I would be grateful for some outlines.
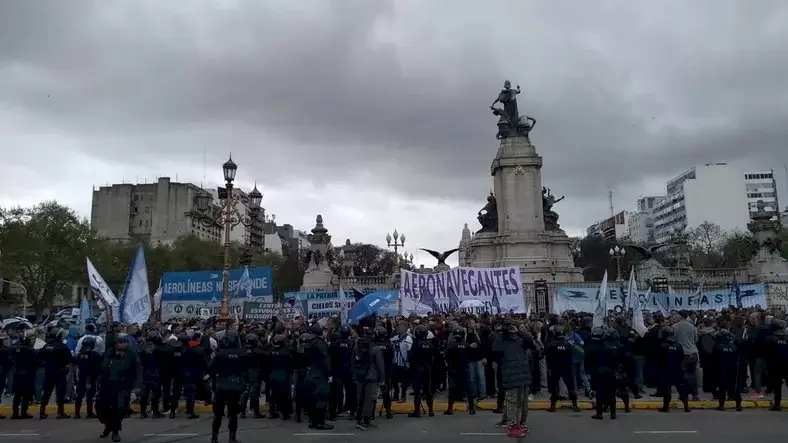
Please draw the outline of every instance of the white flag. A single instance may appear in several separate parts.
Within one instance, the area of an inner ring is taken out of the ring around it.
[[[90,259],[86,257],[87,265],[87,271],[91,288],[95,298],[98,300],[100,298],[106,306],[111,307],[118,308],[120,304],[113,292],[106,283],[90,260]]]
[[[605,272],[597,294],[596,306],[593,319],[593,327],[600,327],[604,325],[604,321],[607,310],[606,305],[608,294],[608,279],[607,270]]]
[[[634,305],[634,309],[632,321],[632,325],[634,330],[642,337],[643,337],[649,329],[646,327],[643,315],[643,304],[639,302],[639,298],[637,298]],[[646,295],[646,301],[650,295],[651,289],[649,288]]]
[[[630,273],[630,277],[627,290],[626,302],[623,307],[624,312],[628,313],[629,309],[639,309],[640,307],[639,299],[634,266],[633,266]]]
[[[348,320],[348,316],[347,303],[345,293],[340,282],[338,293],[338,297],[340,305],[341,305],[340,310],[340,318],[341,324],[346,325]]]
[[[158,312],[161,308],[162,298],[162,279],[160,279],[160,283],[156,292],[154,293],[153,298],[153,302],[154,306],[153,309]]]

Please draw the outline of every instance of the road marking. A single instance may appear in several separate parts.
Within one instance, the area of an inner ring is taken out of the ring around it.
[[[460,433],[461,436],[505,436],[508,434],[504,433],[495,433],[475,432],[469,432],[465,433]]]
[[[192,437],[200,435],[196,433],[160,433],[158,434],[144,434],[144,436],[149,437],[155,436],[162,437]]]
[[[666,431],[656,430],[654,431],[633,431],[634,434],[695,434],[698,432],[696,431]]]
[[[30,433],[25,432],[21,433],[0,433],[0,437],[25,437],[38,436],[41,434],[35,433]]]
[[[353,436],[356,434],[354,433],[330,433],[326,432],[324,433],[317,432],[313,433],[295,433],[291,435],[296,436]]]

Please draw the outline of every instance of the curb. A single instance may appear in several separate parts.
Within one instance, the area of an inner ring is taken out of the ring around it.
[[[632,410],[656,410],[662,407],[662,401],[639,400],[629,403]],[[746,400],[742,402],[742,407],[746,409],[768,409],[773,403],[768,400]],[[690,401],[690,408],[695,409],[715,409],[718,405],[718,401],[702,400],[700,401]],[[413,408],[412,402],[406,403],[392,403],[392,410],[393,414],[406,414],[412,412]],[[529,402],[529,411],[547,411],[550,406],[550,400],[534,400]],[[491,411],[496,408],[496,401],[485,400],[477,403],[477,410]],[[212,413],[212,407],[199,402],[195,406],[195,413]],[[591,401],[585,400],[580,400],[577,405],[583,410],[592,410],[594,407]],[[445,411],[449,405],[446,401],[434,402],[434,410],[440,412]],[[557,404],[558,409],[571,410],[571,403],[567,401],[562,401]],[[462,412],[467,411],[467,403],[456,403],[454,410]],[[11,411],[10,405],[0,405],[0,414],[9,415]],[[47,414],[54,416],[57,410],[55,405],[49,404],[46,409]],[[74,411],[74,404],[65,404],[65,412],[72,415]],[[681,401],[673,400],[670,408],[682,408]],[[35,416],[38,411],[38,406],[32,405],[28,412]],[[726,401],[726,408],[735,408],[735,403]],[[788,408],[788,399],[781,402],[782,408]],[[623,403],[619,400],[616,407],[623,410]],[[261,404],[261,411],[267,411],[267,404]],[[138,405],[132,405],[133,411],[139,411]],[[376,407],[380,408],[381,404],[379,401]],[[86,410],[83,405],[83,412]]]

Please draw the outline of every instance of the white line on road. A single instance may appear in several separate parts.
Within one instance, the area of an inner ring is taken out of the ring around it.
[[[353,436],[356,434],[354,433],[320,433],[317,432],[313,433],[297,433],[291,434],[294,436]]]
[[[35,433],[0,433],[0,437],[27,437],[38,436],[41,434]]]
[[[659,430],[656,430],[652,431],[633,431],[634,434],[695,434],[698,432],[696,431],[679,431]]]
[[[504,433],[495,433],[475,432],[470,432],[466,433],[460,433],[461,436],[505,436],[508,434]]]
[[[152,434],[144,434],[144,436],[149,437],[157,436],[158,437],[192,437],[200,435],[196,433],[162,433],[154,434],[156,433]]]

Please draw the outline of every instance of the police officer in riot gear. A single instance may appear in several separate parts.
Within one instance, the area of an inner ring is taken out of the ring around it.
[[[315,323],[310,329],[305,350],[306,358],[306,373],[304,381],[304,388],[307,396],[310,428],[321,430],[330,430],[334,427],[325,423],[325,415],[328,403],[331,379],[331,372],[328,345],[323,337],[323,332],[321,327]]]
[[[335,420],[342,412],[347,411],[355,412],[356,408],[356,386],[353,380],[351,368],[351,364],[352,344],[350,338],[350,330],[348,326],[343,326],[336,332],[332,333],[331,340],[329,347],[332,380],[330,388],[329,405],[329,420]]]
[[[377,326],[374,330],[373,345],[379,349],[383,357],[384,363],[384,379],[382,383],[381,390],[383,406],[386,412],[386,418],[389,419],[393,418],[391,406],[391,396],[390,392],[391,380],[391,368],[393,364],[394,352],[394,348],[388,337],[387,329],[382,326]]]
[[[428,410],[428,416],[434,417],[433,402],[433,392],[431,376],[432,367],[437,357],[437,350],[434,345],[428,338],[428,330],[425,325],[421,325],[416,328],[414,335],[414,342],[409,355],[408,362],[414,394],[414,411],[408,415],[415,418],[421,417],[421,399],[423,394],[426,398]]]
[[[673,328],[669,326],[664,326],[660,332],[662,341],[658,358],[658,367],[660,372],[661,382],[660,391],[663,395],[663,407],[659,410],[666,413],[669,412],[672,395],[672,386],[676,387],[684,407],[685,412],[689,412],[689,394],[690,388],[686,380],[683,367],[684,363],[684,351],[682,346],[675,340],[675,332]]]
[[[302,411],[306,408],[308,413],[308,408],[305,390],[305,380],[307,369],[307,362],[306,349],[310,335],[305,332],[297,336],[296,343],[296,351],[294,354],[294,375],[295,381],[294,385],[295,399],[295,421],[299,424],[302,420]]]
[[[573,409],[576,413],[580,411],[577,402],[577,395],[575,389],[575,378],[572,371],[572,350],[570,346],[567,342],[565,331],[563,326],[555,325],[553,329],[552,341],[548,342],[545,351],[545,356],[548,375],[548,390],[551,394],[549,412],[556,412],[556,404],[559,398],[559,385],[562,380],[567,388],[569,399],[571,400]]]
[[[68,348],[63,342],[64,331],[59,328],[53,328],[47,335],[47,341],[43,348],[39,351],[39,357],[44,370],[44,374],[43,395],[39,413],[41,419],[47,418],[46,407],[53,390],[55,391],[57,407],[57,419],[70,418],[64,411],[66,389],[69,370],[69,366],[72,361],[72,355]]]
[[[248,385],[243,394],[241,400],[241,409],[240,414],[241,418],[246,418],[246,406],[248,402],[254,418],[262,418],[265,416],[260,413],[260,398],[262,383],[262,374],[265,358],[263,349],[261,348],[258,335],[253,333],[247,333],[243,338],[248,355],[247,378]]]
[[[150,404],[153,418],[160,418],[164,417],[160,409],[160,404],[162,397],[162,378],[163,366],[168,362],[168,353],[162,344],[162,338],[159,331],[153,330],[148,333],[146,337],[147,341],[141,348],[139,353],[142,367],[142,380],[143,384],[140,397],[140,418],[148,418],[147,408]]]
[[[291,392],[291,385],[293,365],[293,357],[292,350],[286,346],[287,337],[283,334],[279,334],[272,337],[271,344],[271,349],[267,357],[268,378],[269,406],[269,413],[271,418],[278,418],[280,413],[284,420],[289,420],[292,411]]]
[[[12,415],[11,419],[32,419],[33,417],[28,414],[28,408],[34,396],[35,388],[35,381],[37,369],[37,357],[36,352],[33,347],[36,338],[34,334],[26,335],[21,341],[12,347],[11,352],[14,370],[13,385],[14,396],[12,402]]]
[[[248,355],[240,340],[238,333],[232,330],[225,330],[219,342],[219,348],[209,366],[208,372],[213,384],[215,395],[213,404],[212,443],[218,443],[218,435],[220,430],[225,409],[227,410],[229,438],[230,443],[237,442],[238,415],[241,396],[247,383],[245,379],[248,373],[246,367]]]
[[[453,415],[453,407],[455,402],[465,397],[468,402],[468,411],[470,415],[475,415],[475,400],[470,389],[469,374],[469,349],[466,340],[466,329],[462,327],[457,327],[452,332],[452,337],[447,344],[445,356],[449,379],[449,390],[448,405],[445,415]]]
[[[770,389],[774,392],[773,404],[770,409],[774,411],[781,411],[782,391],[783,382],[788,384],[788,335],[785,321],[779,319],[773,318],[769,326],[770,330],[770,334],[765,343],[765,349]]]
[[[591,379],[591,385],[596,394],[595,414],[591,418],[599,420],[603,419],[603,410],[608,409],[611,414],[611,419],[615,417],[615,390],[617,385],[615,371],[618,366],[618,349],[605,341],[606,329],[602,327],[596,327],[592,331],[585,350],[585,367]]]
[[[714,343],[710,359],[714,368],[711,383],[714,388],[714,392],[718,400],[719,405],[716,409],[721,411],[725,410],[725,402],[727,398],[732,398],[736,403],[736,410],[742,411],[742,402],[741,391],[744,387],[746,374],[739,371],[741,355],[740,351],[733,341],[733,335],[728,329],[720,329],[714,337]]]
[[[94,403],[103,356],[95,350],[97,342],[94,336],[86,336],[82,343],[79,353],[75,356],[76,376],[77,380],[76,389],[75,408],[74,419],[81,419],[81,410],[83,399],[86,400],[87,412],[87,418],[96,418],[94,411]]]

